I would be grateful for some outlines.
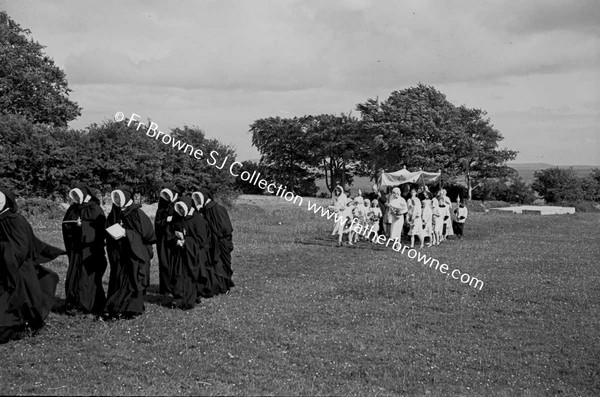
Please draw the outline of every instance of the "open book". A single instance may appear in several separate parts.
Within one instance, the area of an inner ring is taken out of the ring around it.
[[[116,223],[106,229],[106,230],[113,239],[117,240],[125,236],[125,230],[120,224]]]

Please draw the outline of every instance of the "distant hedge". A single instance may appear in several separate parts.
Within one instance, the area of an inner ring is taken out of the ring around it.
[[[210,189],[222,200],[229,203],[236,197],[235,180],[226,167],[220,170],[208,164],[205,158],[199,159],[154,139],[147,137],[141,129],[137,131],[135,122],[129,128],[126,122],[106,122],[100,125],[94,124],[81,131],[32,123],[19,116],[0,114],[0,184],[12,189],[22,197],[66,198],[69,189],[77,182],[86,182],[100,194],[106,194],[120,185],[129,185],[147,201],[156,201],[161,187],[166,182],[174,182],[189,192],[195,184]],[[207,139],[202,130],[185,126],[170,130],[171,136],[202,150],[206,157],[213,150],[219,153],[220,160],[229,155],[230,163],[235,160],[235,150],[215,139]]]

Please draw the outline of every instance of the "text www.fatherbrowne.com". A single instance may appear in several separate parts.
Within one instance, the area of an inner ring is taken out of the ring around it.
[[[260,178],[260,173],[256,171],[250,172],[241,169],[242,163],[235,161],[230,162],[229,155],[221,160],[218,152],[213,150],[206,156],[203,150],[195,147],[185,142],[159,130],[157,124],[153,122],[147,125],[139,121],[140,115],[132,113],[127,123],[127,127],[137,122],[136,131],[142,130],[147,136],[188,154],[198,160],[206,160],[207,164],[221,170],[226,167],[229,161],[229,173],[233,176],[258,187],[301,207],[304,205],[304,198],[288,190],[284,186]],[[375,231],[358,224],[352,227],[358,234],[369,238],[372,242],[388,246],[392,243],[392,249],[420,262],[425,266],[438,270],[442,273],[480,290],[483,286],[483,281],[455,269],[449,272],[449,266],[412,248],[403,245],[397,240],[388,239],[384,236],[378,236]],[[345,219],[335,212],[330,212],[329,208],[325,208],[306,199],[306,209],[335,222],[344,223]],[[123,112],[117,112],[114,117],[115,121],[120,122],[126,119]]]

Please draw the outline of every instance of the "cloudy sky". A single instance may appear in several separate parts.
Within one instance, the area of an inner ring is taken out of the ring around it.
[[[23,27],[31,30],[34,39],[47,47],[46,52],[66,72],[73,98],[83,108],[82,116],[69,125],[76,129],[111,118],[118,110],[154,120],[162,130],[187,124],[203,128],[209,136],[234,145],[241,160],[260,157],[250,143],[249,125],[256,119],[273,116],[287,117],[355,111],[356,104],[371,98],[387,99],[391,92],[414,86],[420,82],[436,87],[454,104],[484,109],[505,138],[501,146],[520,151],[516,162],[541,162],[559,165],[600,165],[600,0],[556,1],[489,1],[313,0],[97,1],[0,1],[0,7]]]

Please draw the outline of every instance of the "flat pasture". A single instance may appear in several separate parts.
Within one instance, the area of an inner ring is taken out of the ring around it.
[[[299,244],[299,240],[329,236],[332,222],[277,197],[242,196],[230,213],[235,227],[233,261],[235,287],[230,294],[204,300],[190,312],[168,308],[169,299],[158,295],[158,277],[155,259],[145,315],[132,320],[97,322],[90,316],[70,316],[61,312],[67,263],[64,257],[48,265],[61,276],[55,311],[49,315],[46,327],[35,336],[0,346],[0,394],[233,395],[573,395],[600,395],[600,277],[599,214],[544,216],[478,212],[470,215],[465,228],[465,238],[422,250],[428,255],[485,282],[480,291],[390,249],[353,249],[331,245]],[[59,220],[30,219],[39,238],[62,247]]]

